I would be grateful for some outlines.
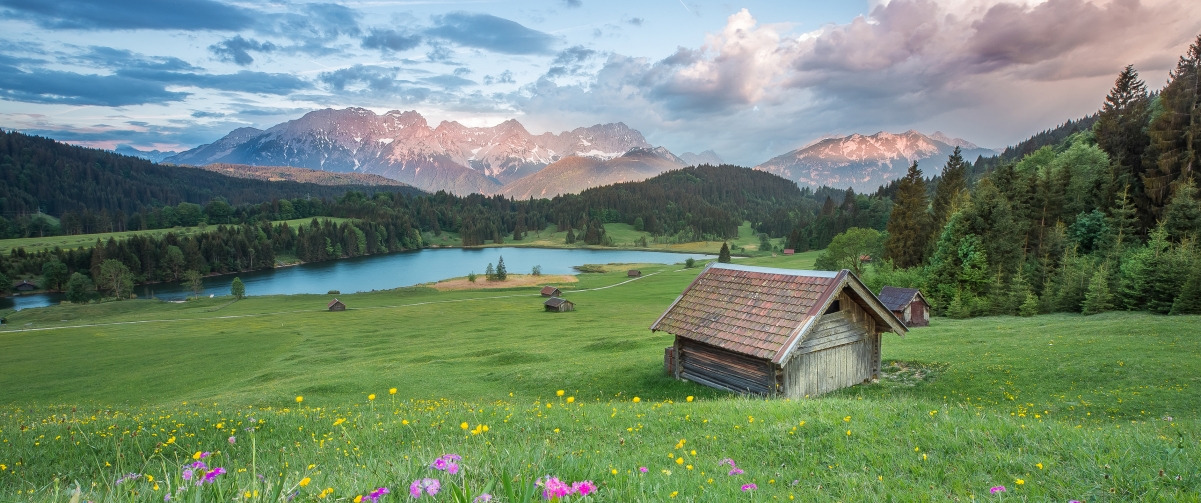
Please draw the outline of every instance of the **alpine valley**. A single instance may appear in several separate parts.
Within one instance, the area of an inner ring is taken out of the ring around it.
[[[418,111],[391,111],[380,115],[363,108],[317,110],[265,130],[247,127],[234,130],[221,139],[162,159],[165,163],[203,166],[220,162],[224,172],[236,171],[237,165],[294,167],[332,172],[380,175],[431,192],[442,190],[458,194],[500,194],[520,199],[550,197],[614,183],[640,181],[674,169],[700,164],[723,165],[723,159],[713,151],[676,155],[664,148],[650,145],[641,133],[620,122],[583,127],[560,133],[531,134],[515,119],[490,127],[469,127],[447,120],[432,128]],[[965,158],[996,155],[995,151],[938,133],[928,136],[912,130],[901,134],[881,133],[825,139],[777,157],[755,167],[807,186],[853,187],[857,191],[872,190],[902,176],[910,163],[917,161],[928,167],[941,166],[956,146],[962,147]]]

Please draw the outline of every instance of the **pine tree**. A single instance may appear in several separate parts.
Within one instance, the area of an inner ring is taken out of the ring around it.
[[[565,242],[567,244],[574,244],[576,240],[576,236],[575,236],[571,226],[568,226],[567,231]]]
[[[1171,72],[1168,84],[1160,93],[1158,103],[1163,109],[1163,113],[1158,113],[1148,127],[1152,147],[1148,150],[1147,171],[1144,182],[1154,210],[1166,202],[1170,184],[1181,177],[1190,178],[1196,176],[1199,142],[1201,142],[1201,34],[1189,48],[1186,54],[1179,59],[1176,69]]]
[[[1201,205],[1196,197],[1197,190],[1192,179],[1188,179],[1176,184],[1173,196],[1164,211],[1164,221],[1170,239],[1177,242],[1190,237],[1195,238],[1201,228]]]
[[[1144,204],[1143,178],[1145,173],[1143,158],[1151,140],[1145,131],[1149,104],[1147,87],[1131,64],[1122,70],[1106,99],[1094,129],[1099,147],[1107,153],[1117,168],[1113,179],[1115,192],[1118,187],[1129,185],[1130,195],[1140,207],[1141,226],[1145,228],[1153,222],[1149,210],[1149,204]]]
[[[488,263],[485,272],[485,277],[486,281],[495,281],[496,277],[495,270],[492,263]]]
[[[1002,310],[1000,306],[993,306],[1004,314],[1013,315],[1018,314],[1021,307],[1028,297],[1032,293],[1029,284],[1026,280],[1024,274],[1018,272],[1012,277],[1009,287],[1007,303]]]
[[[1173,303],[1170,313],[1174,315],[1201,314],[1201,264],[1194,264],[1188,277],[1183,286],[1180,293]],[[1193,261],[1197,261],[1196,256]]]
[[[1108,281],[1108,272],[1107,268],[1103,266],[1096,271],[1092,276],[1089,282],[1088,289],[1083,304],[1082,314],[1087,315],[1097,314],[1113,309],[1112,301],[1113,297],[1109,289]]]
[[[1039,298],[1032,293],[1028,293],[1025,300],[1024,300],[1019,309],[1019,315],[1023,317],[1031,317],[1037,315],[1039,312]]]
[[[495,279],[498,281],[503,281],[507,280],[507,269],[504,263],[503,256],[501,256],[498,261],[495,271]]]
[[[964,300],[963,298],[962,292],[958,292],[957,291],[947,309],[947,316],[956,319],[965,319],[971,317],[970,302]]]
[[[954,204],[961,191],[967,189],[967,170],[969,166],[963,159],[960,147],[956,146],[943,169],[941,177],[935,189],[935,194],[931,204],[932,215],[931,220],[931,228],[938,229],[944,225],[954,211]]]
[[[915,160],[908,170],[906,175],[899,183],[897,194],[887,226],[888,237],[885,246],[885,258],[891,259],[897,267],[906,268],[920,265],[927,245],[929,229],[927,209],[926,186],[920,170]]]
[[[718,262],[723,263],[730,263],[731,261],[730,250],[727,243],[723,242],[723,244],[719,252]]]

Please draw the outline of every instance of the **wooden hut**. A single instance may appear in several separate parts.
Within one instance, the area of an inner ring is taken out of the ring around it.
[[[541,295],[545,297],[557,297],[562,294],[561,290],[555,287],[551,286],[545,286],[540,290]]]
[[[795,253],[795,249],[787,248],[783,250],[783,254],[786,256],[794,255]]]
[[[574,303],[566,299],[559,297],[552,297],[544,302],[545,311],[550,311],[565,312],[574,310]]]
[[[26,280],[23,280],[14,286],[14,290],[19,291],[30,291],[38,289],[36,285]]]
[[[339,300],[335,298],[330,302],[328,303],[327,308],[330,311],[345,311],[347,306]]]
[[[638,270],[630,270],[626,273],[628,277],[639,277],[643,274]]]
[[[918,289],[884,286],[878,297],[883,304],[899,319],[910,327],[923,327],[929,325],[929,304]]]
[[[879,378],[882,332],[906,333],[906,327],[847,269],[839,272],[795,270],[710,263],[651,327],[651,331],[664,331],[675,336],[669,367],[674,377],[734,392],[793,398],[813,396]]]

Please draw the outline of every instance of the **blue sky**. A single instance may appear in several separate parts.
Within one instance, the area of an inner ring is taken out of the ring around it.
[[[987,146],[1002,147],[1062,121],[1095,111],[1120,68],[1134,63],[1153,89],[1162,85],[1176,59],[1201,30],[1201,2],[1170,0],[1053,0],[1029,3],[997,0],[779,1],[589,0],[475,1],[371,0],[329,3],[204,0],[0,0],[0,126],[107,149],[123,143],[143,148],[184,149],[212,141],[241,126],[267,127],[319,108],[358,106],[377,110],[417,110],[433,123],[453,119],[468,125],[491,125],[515,117],[534,134],[620,120],[676,153],[712,149],[730,161],[750,166],[825,136],[916,129],[928,133],[938,130]]]

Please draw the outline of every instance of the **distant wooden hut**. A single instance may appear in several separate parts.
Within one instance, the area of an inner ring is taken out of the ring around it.
[[[909,327],[923,327],[929,325],[929,304],[918,289],[884,286],[878,297],[883,304],[898,318]]]
[[[562,294],[561,290],[555,287],[551,286],[545,286],[540,290],[541,295],[545,297],[557,297]]]
[[[339,300],[335,298],[330,302],[328,303],[327,308],[330,311],[345,311],[346,307],[344,303]]]
[[[643,274],[638,270],[630,270],[626,273],[628,277],[639,277]]]
[[[787,248],[783,250],[783,254],[786,256],[794,255],[795,253],[795,249]]]
[[[545,311],[550,311],[565,312],[574,310],[574,303],[566,299],[559,297],[552,297],[544,302]]]
[[[906,333],[906,326],[892,314],[852,272],[806,271],[711,263],[651,327],[651,331],[664,331],[675,336],[668,366],[674,377],[734,392],[793,398],[813,396],[878,378],[883,332]]]
[[[21,291],[29,291],[36,290],[37,286],[33,283],[26,280],[23,280],[14,286],[14,290]]]

